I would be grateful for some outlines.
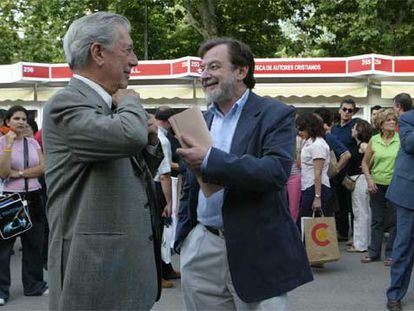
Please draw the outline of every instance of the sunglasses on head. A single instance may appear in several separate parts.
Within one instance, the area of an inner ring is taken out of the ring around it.
[[[342,110],[343,112],[347,112],[352,113],[354,112],[354,109],[353,108],[349,108],[343,107]]]

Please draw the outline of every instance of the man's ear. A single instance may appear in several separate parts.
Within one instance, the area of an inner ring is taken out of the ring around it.
[[[104,48],[100,43],[95,42],[91,44],[90,48],[90,52],[91,60],[95,63],[100,67],[102,66],[104,62],[104,58],[103,54]]]
[[[238,80],[242,81],[247,75],[249,67],[247,66],[242,66],[238,67],[236,72]]]

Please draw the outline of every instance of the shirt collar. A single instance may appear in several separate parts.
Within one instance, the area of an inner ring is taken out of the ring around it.
[[[79,80],[80,80],[89,86],[99,94],[108,106],[110,109],[112,104],[112,99],[111,95],[104,90],[100,85],[93,81],[87,78],[77,74],[74,74],[73,77],[78,79]]]
[[[394,132],[394,134],[393,138],[389,143],[388,145],[390,145],[394,143],[399,143],[399,136],[397,132]],[[380,139],[379,140],[380,144],[387,146],[385,145],[387,145],[384,141],[381,136],[381,134],[378,134]]]
[[[231,115],[236,113],[237,112],[242,110],[247,101],[250,91],[248,88],[243,94],[235,103],[230,110],[227,115]],[[223,117],[223,115],[220,111],[216,103],[214,102],[213,102],[211,107],[210,110],[214,115],[218,115]]]
[[[165,137],[166,135],[167,137],[168,132],[169,131],[161,126],[158,126],[158,131],[163,133]]]

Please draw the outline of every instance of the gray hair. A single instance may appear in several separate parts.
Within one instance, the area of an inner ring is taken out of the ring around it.
[[[119,40],[119,32],[116,26],[118,25],[124,27],[129,33],[131,28],[129,22],[125,17],[118,14],[107,12],[98,12],[96,13],[84,16],[74,21],[70,26],[64,37],[63,44],[67,62],[72,70],[82,68],[86,65],[90,50],[91,43],[100,43],[106,48],[111,49],[115,43]]]

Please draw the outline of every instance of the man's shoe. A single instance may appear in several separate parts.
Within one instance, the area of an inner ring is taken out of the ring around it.
[[[45,296],[45,297],[49,296],[49,289],[46,289],[42,294],[41,296]]]
[[[6,302],[4,298],[0,298],[0,306],[4,306]]]
[[[395,300],[388,300],[386,306],[389,311],[400,311],[402,310],[401,301]]]
[[[172,270],[169,274],[164,277],[165,280],[167,280],[180,279],[181,277],[181,276],[180,272]]]
[[[173,282],[170,281],[163,278],[162,277],[161,283],[161,287],[164,288],[172,288],[174,286]]]

